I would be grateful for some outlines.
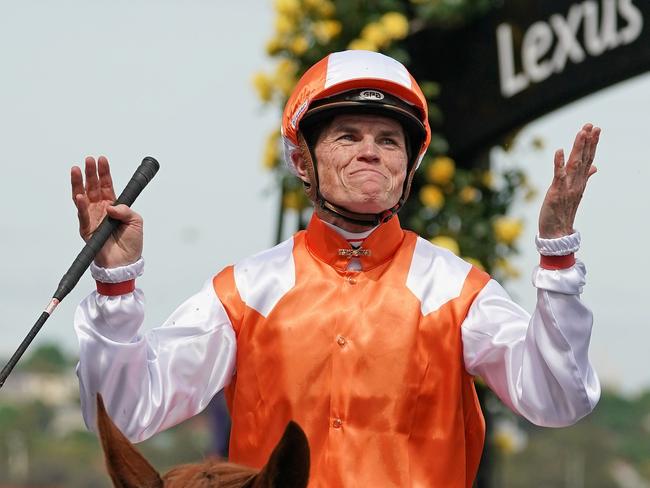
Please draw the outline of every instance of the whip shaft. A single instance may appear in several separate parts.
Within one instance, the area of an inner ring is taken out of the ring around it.
[[[106,216],[63,276],[50,302],[0,373],[0,389],[4,384],[6,379],[47,320],[58,305],[76,285],[110,235],[117,229],[121,222]],[[159,163],[152,157],[145,157],[114,204],[115,205],[124,204],[130,207],[142,191],[155,175],[159,168]]]

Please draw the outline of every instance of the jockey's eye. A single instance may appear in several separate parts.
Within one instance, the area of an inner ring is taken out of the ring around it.
[[[379,144],[383,147],[390,149],[400,149],[404,148],[404,141],[400,137],[396,136],[383,136],[379,138]]]
[[[385,137],[380,140],[381,144],[386,145],[398,145],[398,144],[397,140],[394,139],[389,137]]]
[[[344,133],[340,135],[339,135],[337,139],[337,140],[344,141],[353,141],[355,140],[355,136],[351,133]]]

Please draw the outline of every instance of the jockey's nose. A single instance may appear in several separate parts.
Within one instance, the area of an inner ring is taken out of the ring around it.
[[[366,134],[368,135],[364,135],[360,142],[359,152],[357,156],[358,160],[371,163],[378,162],[380,158],[379,155],[379,150],[375,139],[372,135]]]

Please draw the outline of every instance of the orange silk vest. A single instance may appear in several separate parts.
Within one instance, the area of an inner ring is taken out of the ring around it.
[[[490,277],[450,253],[401,228],[397,217],[378,227],[364,242],[359,255],[362,271],[347,271],[352,247],[339,235],[314,216],[307,230],[296,233],[290,240],[223,270],[214,279],[215,290],[227,312],[237,336],[236,373],[226,392],[232,417],[230,460],[261,468],[291,418],[299,423],[308,436],[311,454],[310,487],[471,487],[482,452],[485,428],[472,379],[464,369],[460,327],[473,300]]]

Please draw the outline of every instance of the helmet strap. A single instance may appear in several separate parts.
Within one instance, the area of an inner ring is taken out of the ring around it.
[[[352,212],[340,206],[333,204],[322,197],[319,192],[319,200],[315,203],[322,209],[333,215],[341,218],[350,223],[358,225],[374,227],[389,220],[396,212],[391,209],[378,214],[367,214]]]
[[[305,170],[307,174],[307,181],[303,181],[304,190],[308,197],[314,203],[320,195],[319,186],[318,174],[315,167],[312,156],[307,143],[302,133],[298,133],[299,148],[303,159],[305,163]]]
[[[407,172],[403,187],[402,195],[396,207],[398,207],[397,211],[402,207],[409,196],[412,184],[418,165],[419,155],[409,157],[409,165],[407,168]]]

